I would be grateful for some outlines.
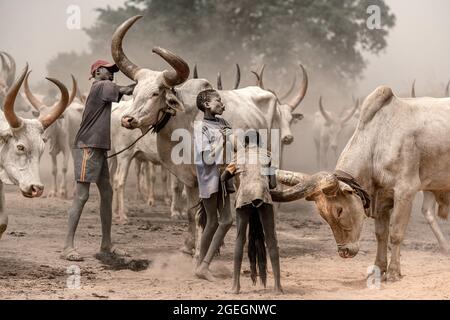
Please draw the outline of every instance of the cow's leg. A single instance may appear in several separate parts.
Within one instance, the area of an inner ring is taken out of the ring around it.
[[[147,191],[147,205],[152,207],[155,203],[155,186],[156,180],[155,167],[154,163],[148,162],[144,165],[146,166],[146,171]]]
[[[400,192],[396,189],[394,197],[394,205],[391,220],[390,240],[391,248],[391,258],[386,275],[386,279],[389,281],[396,281],[401,278],[400,257],[400,248],[404,238],[405,233],[409,220],[411,214],[412,204],[416,191],[412,192],[410,191]]]
[[[431,228],[433,232],[439,243],[440,249],[445,253],[450,253],[450,248],[448,243],[440,228],[435,216],[435,209],[436,201],[435,197],[433,193],[428,191],[423,191],[423,197],[422,212],[424,216]]]
[[[182,252],[190,254],[194,254],[194,259],[198,259],[199,256],[200,238],[202,231],[202,229],[199,224],[199,213],[201,209],[199,205],[200,200],[199,197],[199,192],[197,187],[186,187],[187,198],[188,216],[188,232],[185,238],[184,245],[181,249]]]
[[[170,175],[169,171],[161,167],[161,174],[162,186],[162,190],[165,190],[163,197],[164,197],[164,202],[166,205],[170,205],[171,203],[170,191],[171,183]]]
[[[67,178],[68,164],[69,160],[70,150],[65,150],[63,153],[62,172],[62,179],[60,187],[60,197],[64,199],[67,199],[68,195],[67,186]]]
[[[118,222],[121,224],[125,224],[128,219],[124,202],[124,190],[128,172],[129,168],[132,158],[130,154],[126,154],[118,159],[117,168],[116,173],[114,179],[114,197],[118,203],[113,207],[117,207],[117,212],[113,213],[118,216]]]
[[[56,197],[58,193],[57,192],[57,155],[51,154],[52,168],[52,178],[53,176],[52,186],[50,191],[47,196],[48,197]]]
[[[171,192],[172,196],[171,207],[171,219],[179,219],[183,218],[182,209],[183,211],[182,204],[182,194],[184,185],[176,177],[172,175],[170,180],[171,184]]]
[[[382,276],[386,274],[388,264],[387,255],[388,251],[389,229],[390,216],[393,205],[393,198],[383,198],[379,195],[377,198],[377,212],[375,215],[375,231],[377,242],[377,250],[375,264],[380,270]]]
[[[136,200],[143,200],[145,199],[143,189],[143,185],[141,175],[145,173],[145,169],[143,167],[143,162],[135,158],[135,165],[136,181],[136,185],[137,191],[135,196],[136,198]]]
[[[2,182],[0,180],[0,238],[1,240],[2,235],[5,231],[7,227],[8,223],[8,216],[5,211],[4,209],[5,205],[4,188],[4,186]]]

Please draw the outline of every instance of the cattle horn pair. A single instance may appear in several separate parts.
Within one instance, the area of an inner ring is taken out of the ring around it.
[[[296,95],[292,98],[286,103],[290,107],[292,112],[295,110],[304,98],[306,94],[308,86],[308,76],[306,71],[303,65],[299,64],[302,74],[302,81]],[[263,75],[265,67],[263,64],[258,72],[252,71],[252,73],[256,76],[257,80],[257,84],[260,88],[264,89],[263,79]],[[284,98],[288,96],[292,90],[290,88],[284,96]],[[294,76],[294,83],[290,86],[293,87],[297,78]]]
[[[276,177],[277,175],[277,181],[283,184],[292,186],[283,190],[275,190],[271,191],[272,200],[278,202],[288,202],[310,197],[316,193],[322,192],[326,195],[335,195],[339,188],[339,182],[335,175],[325,172],[320,172],[313,175],[309,175],[300,173],[282,170],[277,170]]]
[[[325,109],[323,106],[322,100],[322,96],[320,96],[319,99],[319,109],[322,115],[328,123],[329,122],[335,122],[335,121]],[[354,98],[353,97],[354,102],[354,106],[352,110],[350,111],[348,115],[341,119],[341,123],[345,123],[351,119],[351,118],[355,113],[359,106],[359,99],[354,100]]]
[[[9,88],[13,83],[15,78],[16,70],[16,64],[14,59],[11,55],[6,52],[0,51],[0,57],[2,65],[2,68],[5,69],[6,73],[6,83]],[[5,55],[8,59],[10,63],[6,62]]]
[[[27,74],[25,78],[24,84],[24,88],[25,94],[27,98],[31,104],[37,111],[41,111],[42,108],[47,106],[42,102],[31,92],[29,85],[29,81],[28,83],[29,76],[32,71],[30,69]],[[76,80],[74,76],[72,75],[71,74],[72,82],[72,90],[70,96],[69,95],[68,105],[72,104],[77,94],[78,89],[78,85]],[[55,81],[49,80],[53,82]]]
[[[114,61],[120,70],[130,79],[136,81],[136,74],[141,68],[129,60],[123,50],[122,42],[126,33],[136,21],[142,18],[142,15],[138,15],[128,19],[117,28],[113,35],[111,45],[111,52]],[[156,47],[151,51],[157,54],[165,60],[175,70],[169,71],[167,70],[163,72],[164,82],[169,88],[180,84],[187,80],[190,72],[188,64],[178,56],[166,49],[160,47]]]
[[[21,86],[24,80],[28,73],[28,63],[21,73],[20,77],[15,81],[14,81],[7,94],[4,105],[4,114],[7,121],[12,128],[17,128],[21,126],[22,122],[21,118],[17,116],[14,110],[14,103]],[[69,96],[67,88],[59,81],[55,79],[51,78],[45,78],[54,83],[60,89],[61,93],[61,98],[57,105],[56,105],[48,115],[40,116],[38,120],[42,123],[44,129],[48,128],[54,121],[56,121],[65,110],[68,104]]]
[[[239,89],[238,88],[240,83],[240,79],[241,75],[240,68],[239,64],[236,64],[236,73],[235,84],[233,90]],[[217,89],[219,90],[223,90],[221,75],[220,71],[217,76]],[[197,70],[195,65],[195,67],[194,72],[198,71]],[[198,78],[198,75],[197,76]]]

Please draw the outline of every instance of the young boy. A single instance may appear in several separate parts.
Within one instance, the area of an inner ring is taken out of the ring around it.
[[[276,188],[276,182],[275,172],[270,167],[271,159],[270,152],[261,147],[259,134],[254,130],[248,130],[245,136],[244,148],[239,148],[233,160],[220,177],[223,182],[236,174],[239,181],[239,187],[236,193],[236,200],[235,204],[236,210],[237,237],[235,246],[233,284],[232,293],[240,293],[240,274],[243,256],[243,250],[246,240],[247,225],[249,225],[249,235],[248,254],[250,261],[252,282],[256,283],[257,273],[256,269],[258,264],[260,278],[265,288],[266,284],[266,245],[267,245],[275,281],[274,289],[276,293],[283,293],[280,281],[280,269],[279,254],[275,226],[275,220],[272,201],[269,189]]]
[[[200,92],[197,97],[197,106],[204,114],[203,120],[195,131],[195,150],[197,157],[200,161],[196,161],[196,166],[199,189],[199,195],[206,213],[206,224],[203,231],[200,242],[200,250],[195,273],[197,277],[211,281],[215,280],[208,268],[214,256],[222,244],[226,234],[232,225],[232,218],[230,208],[230,204],[229,193],[235,192],[231,183],[227,183],[223,188],[220,182],[220,170],[224,162],[223,158],[225,146],[228,138],[231,134],[231,127],[227,121],[222,118],[217,116],[223,114],[225,107],[217,91],[211,89]]]

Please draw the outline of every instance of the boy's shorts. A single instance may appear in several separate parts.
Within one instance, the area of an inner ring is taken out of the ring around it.
[[[72,150],[74,162],[74,176],[76,181],[81,182],[98,183],[100,176],[103,179],[109,179],[109,169],[107,159],[107,152],[105,149],[93,148],[75,148]]]

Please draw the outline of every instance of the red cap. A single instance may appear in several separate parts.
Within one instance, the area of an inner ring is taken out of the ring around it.
[[[110,71],[114,73],[119,71],[119,69],[116,64],[112,63],[107,62],[109,61],[101,60],[97,60],[91,67],[91,75],[90,79],[92,79],[94,76],[95,71],[99,68],[102,67],[108,68]]]

